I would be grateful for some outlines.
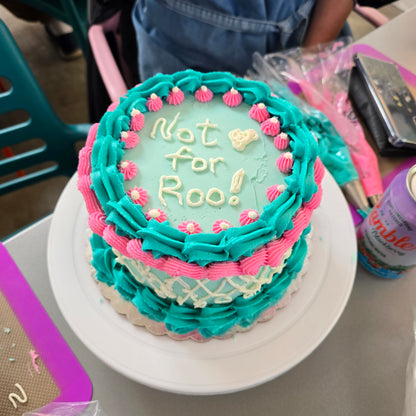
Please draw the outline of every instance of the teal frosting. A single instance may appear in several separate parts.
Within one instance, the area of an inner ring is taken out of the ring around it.
[[[201,309],[197,309],[190,305],[179,305],[175,301],[160,298],[154,291],[138,282],[125,266],[116,261],[116,256],[111,248],[102,238],[94,233],[91,239],[91,243],[93,254],[92,264],[96,270],[96,279],[112,287],[126,300],[133,303],[141,314],[158,322],[164,322],[168,330],[178,334],[184,334],[196,330],[205,338],[224,335],[227,331],[236,325],[246,328],[250,327],[264,311],[277,304],[284,295],[291,282],[302,268],[307,252],[307,244],[305,238],[310,230],[310,225],[303,233],[298,242],[294,245],[292,254],[288,260],[284,269],[280,274],[276,273],[270,284],[265,284],[257,294],[249,298],[241,296],[226,304],[214,304]]]
[[[314,163],[318,154],[318,146],[303,120],[303,116],[297,108],[285,100],[271,95],[269,87],[264,83],[235,77],[228,73],[215,72],[205,74],[190,70],[168,75],[158,74],[129,91],[114,111],[107,112],[101,120],[92,154],[92,187],[103,208],[109,224],[114,224],[118,235],[142,239],[144,250],[151,251],[156,258],[165,255],[172,255],[184,261],[193,262],[203,266],[211,262],[228,261],[236,261],[242,256],[251,256],[257,248],[282,235],[284,231],[293,228],[292,218],[303,202],[309,201],[318,188],[314,180]],[[265,207],[257,222],[244,226],[230,228],[218,234],[202,233],[189,235],[169,225],[168,221],[160,223],[154,220],[147,221],[140,205],[132,203],[126,195],[123,186],[123,175],[119,173],[117,167],[124,153],[124,143],[120,141],[121,132],[129,129],[129,116],[134,107],[145,114],[147,97],[154,93],[164,99],[175,85],[185,93],[192,93],[203,84],[217,94],[222,94],[234,87],[242,94],[245,102],[250,105],[263,102],[271,115],[278,117],[283,131],[292,137],[291,146],[294,162],[292,174],[285,178],[287,187],[281,196]]]

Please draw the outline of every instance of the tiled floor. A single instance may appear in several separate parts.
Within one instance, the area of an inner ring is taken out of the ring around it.
[[[60,118],[67,123],[88,122],[87,97],[85,66],[84,58],[69,62],[62,60],[48,38],[41,24],[37,23],[29,23],[18,19],[2,6],[0,6],[0,18],[5,21],[50,103],[52,107]],[[69,179],[58,177],[0,197],[0,240],[52,212],[62,190]],[[354,13],[348,18],[356,40],[373,30],[373,26]],[[393,18],[408,8],[414,5],[414,0],[402,0],[379,9],[389,18]]]

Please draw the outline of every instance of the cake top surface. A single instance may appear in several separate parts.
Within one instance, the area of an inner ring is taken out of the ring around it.
[[[256,248],[282,235],[284,231],[293,227],[292,219],[303,203],[309,201],[317,189],[314,177],[314,165],[317,155],[316,142],[303,123],[301,113],[289,103],[272,95],[268,87],[260,82],[237,78],[230,74],[217,72],[204,74],[189,70],[170,75],[157,75],[129,91],[115,107],[110,108],[101,120],[91,152],[91,186],[106,216],[106,222],[115,226],[118,235],[143,241],[143,250],[150,250],[156,258],[165,255],[172,255],[182,260],[203,265],[213,261],[233,261],[243,256],[250,256]]]

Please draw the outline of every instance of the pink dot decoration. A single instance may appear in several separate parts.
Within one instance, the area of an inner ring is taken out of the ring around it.
[[[125,160],[123,161],[122,161],[118,167],[120,172],[124,175],[124,179],[126,180],[130,180],[134,178],[137,174],[138,169],[135,163],[131,161]]]
[[[142,129],[144,125],[145,118],[143,114],[139,110],[135,109],[134,108],[131,112],[131,117],[129,125],[131,131],[138,131]]]
[[[149,211],[145,213],[146,219],[150,221],[151,220],[153,219],[160,223],[164,221],[166,221],[167,218],[165,212],[157,208],[156,209],[154,208],[155,209],[150,209]]]
[[[143,206],[147,203],[148,199],[147,191],[140,187],[135,186],[134,188],[130,188],[127,193],[127,194],[131,199],[134,203]]]
[[[269,200],[271,202],[274,200],[283,193],[286,188],[286,186],[284,185],[273,185],[267,189],[266,193]]]
[[[167,103],[171,105],[178,105],[184,101],[184,93],[176,86],[172,88],[172,89],[169,93],[166,99]]]
[[[196,234],[201,232],[201,228],[199,224],[193,221],[185,221],[178,225],[178,228],[179,230],[188,234]]]
[[[235,107],[240,105],[243,99],[242,95],[235,89],[233,87],[230,91],[226,92],[223,96],[223,100],[226,105],[230,107]]]
[[[289,137],[286,133],[282,132],[281,133],[277,135],[274,139],[274,143],[275,147],[279,150],[286,150],[289,144]]]
[[[218,220],[214,222],[212,229],[214,233],[219,233],[226,230],[232,226],[230,222],[226,220]]]
[[[163,104],[163,103],[160,97],[153,93],[147,100],[146,105],[149,111],[154,112],[158,111],[162,108]]]
[[[261,130],[262,130],[264,134],[272,136],[279,134],[280,130],[280,123],[277,117],[272,117],[268,119],[261,123]]]
[[[293,157],[291,153],[290,152],[286,152],[278,157],[276,164],[279,170],[283,173],[290,173],[293,167]]]
[[[257,104],[254,104],[249,111],[249,116],[253,119],[261,123],[270,118],[270,115],[265,104],[261,103]]]
[[[240,215],[240,224],[242,225],[246,225],[254,222],[258,220],[259,218],[259,214],[257,210],[253,210],[247,209],[248,210],[244,210]]]
[[[203,103],[208,102],[213,99],[213,92],[205,86],[204,85],[195,91],[195,99]]]
[[[121,132],[121,142],[122,140],[125,144],[125,148],[128,149],[134,148],[139,142],[139,136],[134,132],[130,130],[129,131],[125,131]]]

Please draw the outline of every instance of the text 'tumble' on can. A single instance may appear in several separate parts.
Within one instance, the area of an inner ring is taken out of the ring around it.
[[[372,210],[360,226],[357,232],[358,250],[358,259],[365,268],[376,275],[387,278],[397,278],[402,276],[410,269],[416,266],[416,164],[408,170],[400,172],[394,179],[385,192],[381,200]]]

